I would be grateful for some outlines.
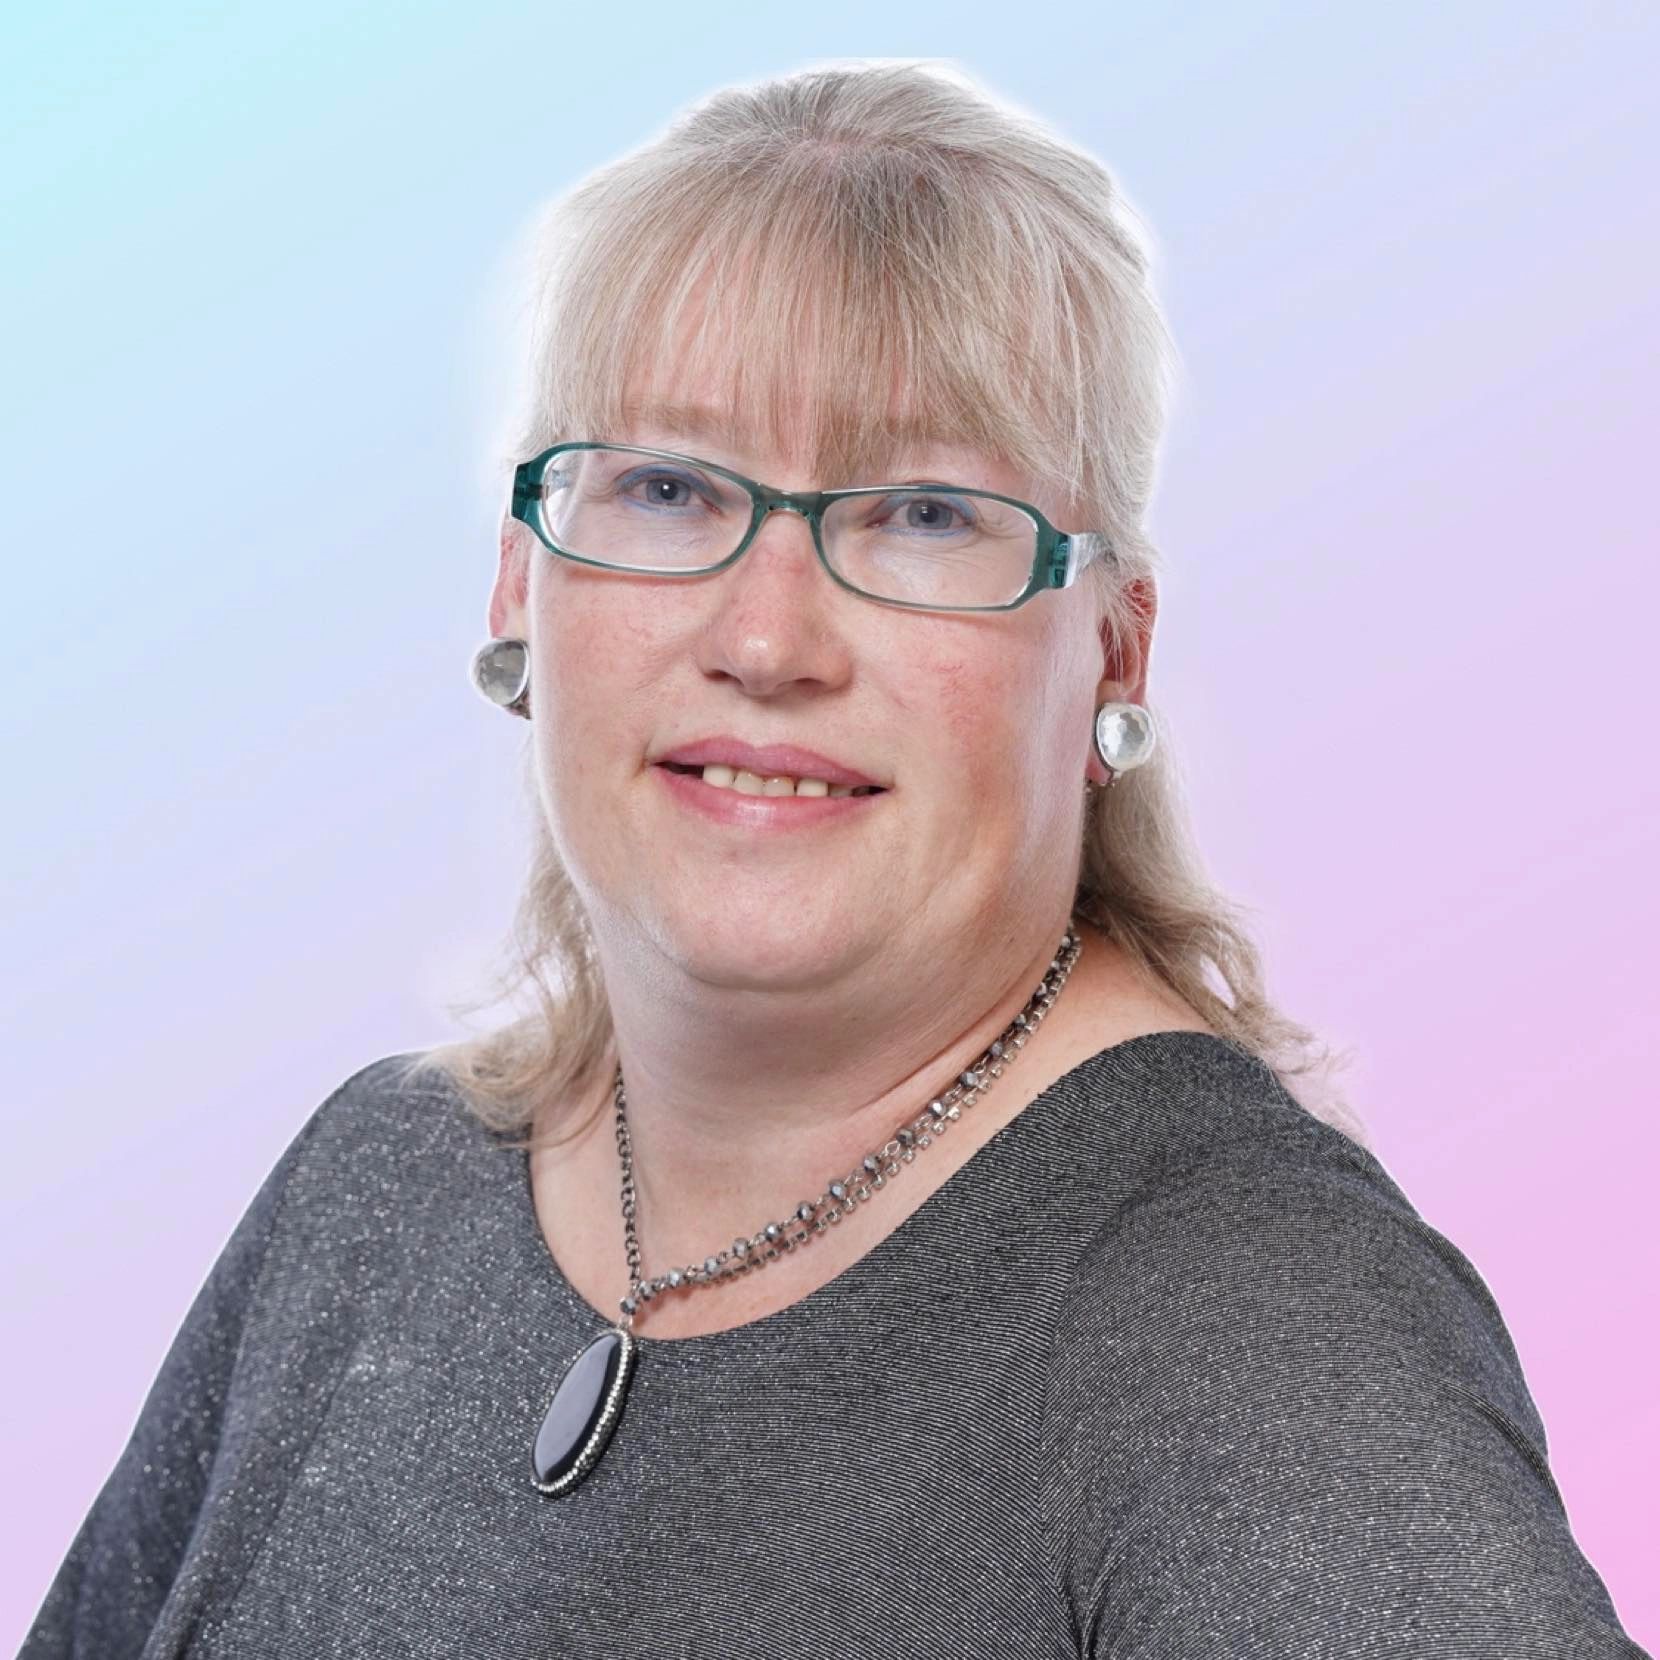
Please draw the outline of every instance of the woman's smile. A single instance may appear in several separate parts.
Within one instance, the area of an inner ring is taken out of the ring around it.
[[[662,779],[672,800],[716,823],[757,830],[809,828],[862,815],[874,808],[890,792],[870,786],[825,786],[822,780],[800,780],[809,789],[802,794],[796,779],[784,776],[769,778],[727,767],[692,768],[672,763],[656,763],[649,770]],[[816,793],[810,786],[823,786]]]

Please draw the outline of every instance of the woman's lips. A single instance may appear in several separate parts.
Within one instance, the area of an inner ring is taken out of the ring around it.
[[[674,801],[713,822],[757,829],[807,828],[861,813],[884,799],[887,790],[870,794],[835,796],[758,795],[704,782],[700,774],[679,772],[659,763],[650,770],[662,779]]]
[[[650,758],[656,764],[685,765],[698,769],[711,765],[722,765],[737,771],[747,771],[761,778],[780,776],[821,779],[833,785],[858,786],[879,786],[881,781],[808,747],[790,743],[753,744],[731,735],[719,735],[675,745]]]
[[[671,771],[702,778],[707,785],[736,789],[739,793],[754,796],[799,796],[804,797],[879,794],[883,788],[872,781],[839,780],[828,778],[824,773],[794,774],[719,764],[685,764],[677,760],[664,760],[657,763]]]

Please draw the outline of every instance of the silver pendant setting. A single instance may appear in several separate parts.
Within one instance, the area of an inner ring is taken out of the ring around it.
[[[581,1482],[597,1462],[616,1427],[637,1358],[638,1342],[626,1328],[614,1325],[588,1345],[572,1362],[558,1385],[532,1447],[532,1480],[541,1493],[564,1495]]]

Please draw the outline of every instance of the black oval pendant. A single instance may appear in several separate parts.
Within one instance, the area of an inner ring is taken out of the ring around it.
[[[575,1486],[593,1468],[617,1424],[633,1368],[637,1346],[632,1334],[619,1327],[606,1331],[578,1355],[558,1385],[533,1445],[533,1480],[544,1493],[561,1494]]]

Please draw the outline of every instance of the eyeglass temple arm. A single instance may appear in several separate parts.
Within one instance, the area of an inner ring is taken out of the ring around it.
[[[1103,532],[1060,533],[1050,559],[1050,586],[1057,588],[1065,588],[1075,581],[1079,574],[1097,559],[1108,555],[1110,551],[1109,537]]]

